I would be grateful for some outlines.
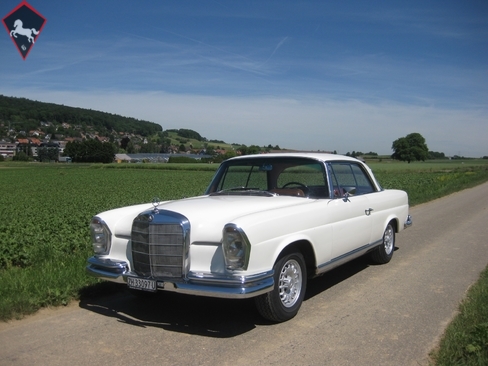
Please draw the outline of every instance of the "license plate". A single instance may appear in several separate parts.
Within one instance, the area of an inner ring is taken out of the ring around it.
[[[129,288],[141,290],[146,291],[150,291],[155,292],[156,290],[156,281],[154,280],[144,279],[133,277],[127,277],[127,284]]]

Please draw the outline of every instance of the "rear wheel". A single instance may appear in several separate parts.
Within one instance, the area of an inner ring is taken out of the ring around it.
[[[375,263],[380,264],[384,264],[388,263],[391,259],[393,255],[395,247],[395,230],[391,222],[387,226],[384,232],[382,244],[375,249],[371,254],[371,258]]]
[[[275,285],[272,291],[255,298],[255,303],[260,314],[265,318],[272,321],[279,322],[287,321],[295,316],[302,304],[306,288],[306,280],[307,276],[305,262],[302,254],[297,252],[285,255],[278,260],[274,267],[274,279]]]

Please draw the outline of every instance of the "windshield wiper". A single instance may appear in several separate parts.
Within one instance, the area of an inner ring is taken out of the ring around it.
[[[248,195],[265,196],[269,197],[274,195],[273,194],[267,191],[260,190],[259,188],[250,187],[246,187],[240,186],[242,187],[235,187],[229,188],[215,192],[209,194],[212,196],[213,195]]]

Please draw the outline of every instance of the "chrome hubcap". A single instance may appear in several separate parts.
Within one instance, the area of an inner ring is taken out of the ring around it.
[[[384,246],[386,254],[390,255],[389,254],[394,250],[394,234],[393,229],[391,225],[389,225],[385,231],[384,236]]]
[[[288,260],[284,265],[281,270],[278,283],[279,289],[279,294],[282,304],[286,307],[292,307],[297,301],[300,295],[302,286],[302,273],[301,268],[297,261],[293,260]]]

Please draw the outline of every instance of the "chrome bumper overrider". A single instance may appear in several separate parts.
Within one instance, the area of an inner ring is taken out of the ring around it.
[[[203,273],[196,273],[190,272],[185,279],[162,281],[157,280],[157,289],[195,295],[222,298],[248,298],[257,296],[263,294],[272,290],[274,286],[273,271],[263,273],[249,276],[228,276]],[[88,259],[88,265],[85,269],[89,275],[114,282],[127,283],[127,277],[139,277],[134,273],[129,271],[127,263],[123,261],[104,258],[92,257]]]
[[[408,215],[406,220],[404,224],[404,228],[408,228],[408,227],[412,226],[413,223],[411,215]]]

